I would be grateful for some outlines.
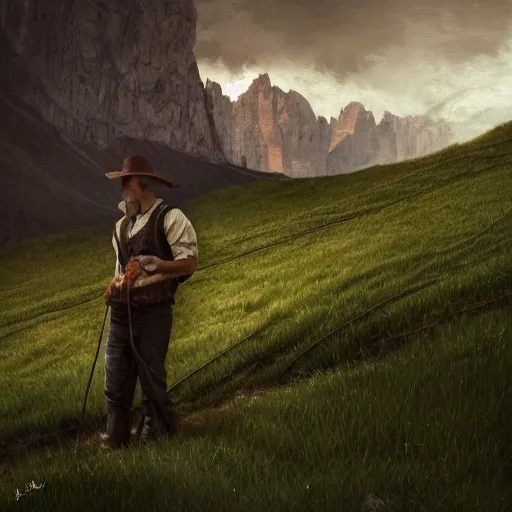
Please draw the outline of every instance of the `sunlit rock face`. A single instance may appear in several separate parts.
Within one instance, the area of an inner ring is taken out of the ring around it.
[[[272,86],[268,74],[261,74],[236,101],[232,102],[227,96],[223,95],[220,85],[208,80],[206,84],[207,103],[212,114],[224,153],[231,162],[261,171],[283,173],[289,176],[298,177],[326,174],[325,155],[329,147],[331,128],[324,117],[317,118],[307,100],[295,91],[290,91],[286,93],[276,86]]]
[[[380,145],[375,120],[373,114],[365,110],[362,104],[355,102],[351,102],[342,111],[333,131],[333,136],[331,140],[330,150],[327,156],[327,166],[328,174],[336,174],[349,172],[376,164],[379,158]]]

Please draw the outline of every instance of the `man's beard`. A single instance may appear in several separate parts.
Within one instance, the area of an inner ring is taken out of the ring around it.
[[[136,217],[140,212],[141,210],[141,205],[139,200],[127,201],[125,200],[126,213],[127,217],[132,218]]]

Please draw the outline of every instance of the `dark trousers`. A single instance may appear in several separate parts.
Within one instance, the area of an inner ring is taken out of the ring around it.
[[[172,326],[172,306],[168,303],[156,305],[139,308],[131,307],[133,340],[139,355],[149,369],[139,363],[131,347],[130,338],[128,310],[126,305],[116,305],[111,308],[110,332],[106,346],[105,359],[105,401],[108,415],[106,433],[115,445],[123,445],[129,443],[131,427],[131,411],[138,377],[140,379],[145,417],[144,431],[150,438],[152,433],[163,434],[168,433],[172,427],[172,419],[171,400],[167,392],[165,362],[169,344]],[[156,402],[160,402],[164,417],[159,414],[159,409]],[[147,376],[148,370],[151,377],[152,385]]]

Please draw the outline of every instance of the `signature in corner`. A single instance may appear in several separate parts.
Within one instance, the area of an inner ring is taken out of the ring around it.
[[[15,496],[17,501],[23,496],[28,494],[34,490],[38,490],[44,487],[45,483],[38,485],[32,480],[29,484],[25,484],[25,492],[21,493],[17,488]]]

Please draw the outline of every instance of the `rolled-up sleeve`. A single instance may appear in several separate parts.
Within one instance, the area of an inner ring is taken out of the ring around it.
[[[184,259],[190,256],[194,256],[198,259],[198,245],[196,232],[190,221],[180,209],[175,208],[167,212],[164,221],[164,226],[166,238],[171,248],[175,260]]]
[[[112,244],[116,255],[116,259],[114,277],[118,277],[122,272],[121,271],[121,266],[119,262],[119,258],[118,249],[114,234],[113,233],[112,240]]]

